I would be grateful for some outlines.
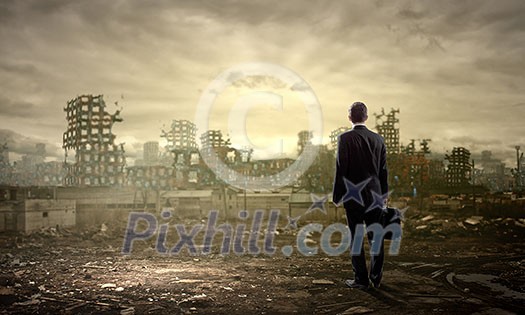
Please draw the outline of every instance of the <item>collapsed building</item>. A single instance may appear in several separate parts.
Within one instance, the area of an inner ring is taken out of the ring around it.
[[[349,130],[351,128],[347,127],[340,127],[336,129],[331,131],[330,135],[330,139],[331,149],[335,151],[337,150],[338,140],[339,135]]]
[[[200,165],[201,164],[199,152],[196,141],[196,134],[197,128],[193,122],[186,120],[173,120],[169,130],[168,131],[162,130],[161,137],[165,138],[167,142],[166,149],[166,153],[172,157],[173,164],[172,164],[175,181],[174,185],[177,187],[184,187],[188,185],[195,185],[199,181]]]
[[[64,109],[68,123],[67,129],[63,136],[63,147],[65,151],[65,163],[66,173],[64,180],[64,186],[119,186],[124,184],[124,167],[126,163],[123,144],[115,144],[115,135],[111,132],[114,122],[122,122],[119,109],[113,114],[109,114],[106,110],[106,106],[102,95],[95,96],[91,95],[83,95],[70,100]],[[74,161],[68,161],[69,152],[74,151]]]
[[[385,109],[381,107],[381,113],[375,114],[376,120],[376,129],[379,134],[385,139],[386,153],[389,154],[395,154],[399,153],[399,129],[397,125],[399,121],[395,114],[399,114],[399,109],[394,109],[392,108],[388,114],[385,114]]]
[[[470,176],[472,169],[472,165],[470,162],[470,151],[463,147],[454,147],[451,153],[446,155],[445,158],[448,163],[446,173],[446,182],[449,187],[464,187],[468,185],[470,180]]]
[[[395,115],[400,113],[400,110],[391,109],[391,110],[387,115],[382,107],[380,114],[375,114],[376,122],[376,129],[379,134],[384,138],[387,154],[398,154],[400,151],[400,146],[399,142],[400,136],[399,128],[397,126],[399,120]]]

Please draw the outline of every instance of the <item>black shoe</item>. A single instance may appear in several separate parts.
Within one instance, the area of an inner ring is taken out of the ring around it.
[[[378,289],[380,286],[380,282],[377,282],[371,281],[374,288]]]
[[[354,288],[362,290],[364,290],[368,289],[368,284],[362,284],[358,283],[354,280],[350,279],[346,279],[348,280],[345,280],[345,284],[350,288]]]

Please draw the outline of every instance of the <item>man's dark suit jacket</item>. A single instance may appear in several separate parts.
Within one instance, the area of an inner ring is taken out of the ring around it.
[[[365,125],[358,125],[339,136],[335,178],[334,182],[333,197],[333,202],[339,205],[346,192],[346,188],[343,177],[357,185],[368,179],[370,179],[362,191],[364,206],[353,200],[348,201],[344,203],[345,209],[365,210],[370,206],[373,200],[372,191],[382,195],[388,193],[388,185],[387,181],[388,175],[386,163],[386,150],[383,138],[379,135],[371,131]]]

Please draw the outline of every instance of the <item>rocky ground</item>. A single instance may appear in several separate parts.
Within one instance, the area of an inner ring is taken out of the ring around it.
[[[0,235],[0,314],[286,314],[292,313],[305,314],[523,314],[525,310],[525,223],[523,219],[500,218],[488,219],[482,217],[412,211],[407,214],[403,229],[404,233],[399,255],[386,257],[384,280],[381,288],[362,291],[345,287],[343,281],[351,276],[351,266],[348,254],[333,257],[322,254],[308,257],[295,252],[288,257],[279,251],[274,255],[219,255],[216,248],[211,255],[191,255],[184,249],[177,255],[159,255],[150,242],[142,241],[137,242],[130,255],[121,255],[125,226],[106,225],[86,230],[47,229],[30,235]],[[274,242],[278,248],[295,242],[297,231],[279,229]],[[319,235],[309,235],[310,245],[319,244]]]

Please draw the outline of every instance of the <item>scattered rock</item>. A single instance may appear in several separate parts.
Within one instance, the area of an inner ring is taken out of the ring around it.
[[[476,225],[480,224],[483,219],[483,217],[481,216],[473,216],[471,217],[466,219],[464,222],[470,225]]]
[[[525,224],[523,223],[522,222],[523,219],[519,219],[518,221],[515,221],[515,225],[520,227],[525,228]]]
[[[424,222],[429,221],[435,218],[434,217],[433,215],[428,215],[426,216],[420,220]]]
[[[121,310],[120,315],[134,315],[135,313],[135,309],[134,307],[131,307]]]
[[[358,314],[363,314],[372,312],[375,310],[366,307],[360,306],[355,306],[348,309],[341,313],[339,313],[339,315],[343,315]]]
[[[111,288],[115,288],[117,287],[116,284],[112,283],[104,283],[106,284],[102,284],[101,287],[102,289]]]
[[[322,285],[333,285],[334,283],[333,281],[325,279],[316,279],[312,281],[313,284]]]
[[[16,302],[12,304],[15,305],[24,306],[40,304],[41,302],[40,300],[36,299],[33,299],[22,302]]]

